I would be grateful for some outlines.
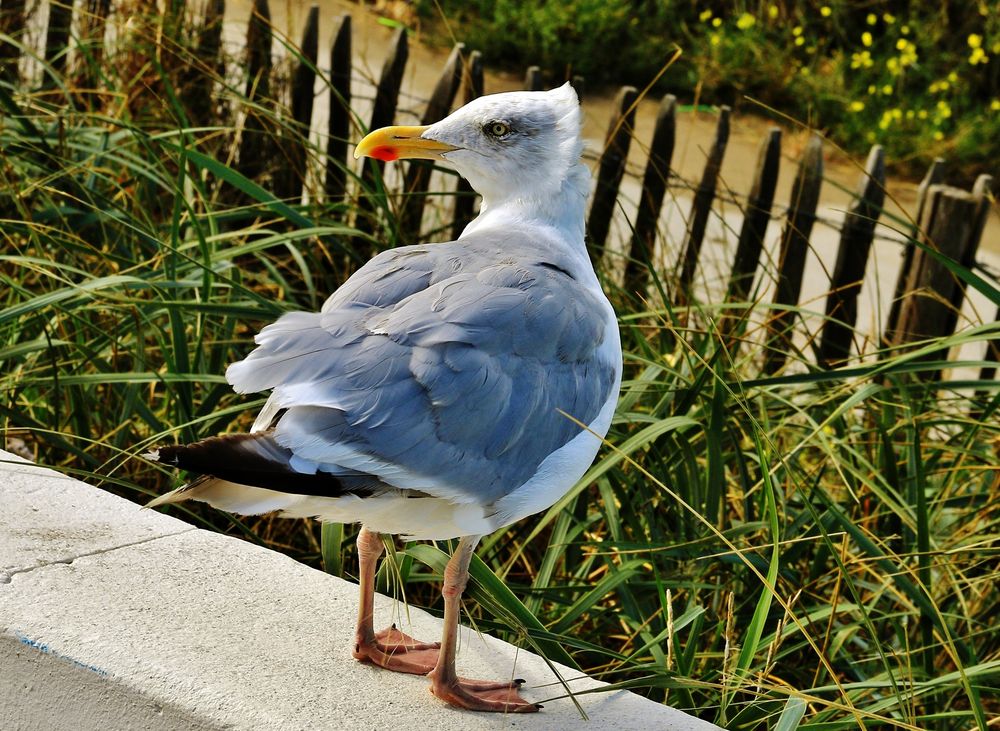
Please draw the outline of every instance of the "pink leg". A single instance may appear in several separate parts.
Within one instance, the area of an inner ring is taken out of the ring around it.
[[[362,527],[357,540],[359,556],[360,592],[359,611],[353,655],[356,659],[398,672],[424,675],[431,671],[437,662],[439,651],[439,643],[422,643],[398,630],[394,625],[376,634],[373,625],[375,575],[378,560],[384,550],[381,536]]]
[[[527,701],[519,695],[518,689],[523,681],[505,682],[475,681],[458,678],[455,666],[455,659],[461,598],[468,580],[468,570],[472,555],[480,537],[462,537],[452,558],[446,567],[442,592],[445,604],[444,629],[438,662],[429,675],[432,682],[431,693],[454,706],[470,710],[513,713],[524,713],[537,712],[542,706]]]

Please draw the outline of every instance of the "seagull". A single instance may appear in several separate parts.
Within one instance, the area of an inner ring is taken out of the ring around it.
[[[277,510],[284,517],[362,524],[358,536],[360,599],[353,657],[392,671],[428,675],[432,693],[453,706],[479,711],[534,712],[540,707],[519,695],[520,683],[464,680],[456,672],[457,626],[471,558],[480,537],[550,507],[585,474],[609,428],[618,398],[622,369],[620,337],[614,310],[603,292],[584,243],[584,211],[590,184],[589,170],[581,163],[580,109],[575,90],[568,84],[547,92],[512,92],[480,97],[431,126],[393,126],[371,132],[358,143],[355,154],[387,161],[416,158],[447,162],[482,196],[481,211],[456,241],[399,247],[376,255],[344,283],[317,312],[290,312],[259,331],[253,352],[227,368],[226,378],[237,393],[271,392],[249,433],[220,435],[187,445],[163,446],[146,456],[201,477],[148,503],[150,507],[196,499],[233,513],[253,516]],[[421,642],[392,627],[375,633],[373,615],[376,564],[384,550],[383,535],[401,535],[407,540],[460,539],[443,575],[444,625],[441,642]]]

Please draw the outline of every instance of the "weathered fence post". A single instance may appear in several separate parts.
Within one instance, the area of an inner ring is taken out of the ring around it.
[[[318,59],[319,16],[319,6],[314,4],[310,6],[300,46],[301,58],[296,65],[293,75],[291,107],[293,119],[299,124],[308,127],[311,123],[311,116],[315,94],[314,89]]]
[[[717,182],[728,140],[730,128],[730,107],[722,105],[716,131],[716,135],[707,159],[702,178],[694,196],[684,244],[675,303],[684,303],[688,301],[712,205],[715,195]]]
[[[220,57],[225,0],[209,0],[205,4],[203,21],[198,33],[198,43],[194,59],[185,59],[185,92],[187,112],[192,123],[197,126],[209,126],[216,122],[215,106],[212,99],[212,88],[215,78],[210,71],[222,79],[225,74],[224,63]]]
[[[405,29],[399,28],[390,42],[391,49],[385,60],[377,87],[369,129],[372,130],[393,124],[404,70],[408,57],[408,37]],[[374,231],[374,222],[371,215],[374,210],[372,195],[376,186],[376,170],[381,171],[384,167],[384,162],[366,156],[362,163],[361,182],[361,192],[359,199],[355,227],[364,232]],[[362,239],[358,239],[354,244],[362,261],[370,258],[371,253]]]
[[[472,219],[476,196],[469,183],[464,178],[459,178],[456,187],[451,239],[457,239]],[[462,102],[467,103],[484,94],[484,78],[482,56],[479,51],[472,51],[464,68],[463,79],[464,93]]]
[[[792,331],[795,319],[794,313],[786,308],[796,305],[799,297],[811,230],[816,219],[816,212],[823,175],[822,139],[815,134],[810,140],[801,161],[792,187],[790,208],[780,244],[778,279],[773,304],[779,307],[773,313],[769,323],[763,370],[766,375],[774,374],[784,363],[792,343]]]
[[[991,364],[982,366],[979,374],[980,380],[992,380],[996,377],[997,369],[997,363],[1000,362],[1000,339],[993,339],[988,341],[984,360],[992,362]],[[994,322],[1000,328],[1000,307],[998,307]]]
[[[936,158],[929,168],[918,188],[917,207],[908,239],[903,244],[902,260],[882,337],[882,346],[888,346],[893,340],[893,334],[897,328],[901,303],[911,268],[916,247],[913,242],[920,236],[921,227],[930,187],[942,182],[944,177],[944,158]]]
[[[753,180],[749,194],[728,285],[725,303],[730,304],[747,301],[760,260],[767,228],[769,223],[780,165],[781,139],[781,130],[773,127],[760,145]],[[727,309],[722,313],[722,332],[728,338],[742,318]],[[738,348],[738,340],[729,344],[730,353],[734,354]]]
[[[977,227],[973,235],[977,247],[985,228],[993,195],[994,179],[990,174],[982,174],[977,177],[971,192],[980,202],[980,209],[977,215]],[[970,265],[974,262],[970,258]]]
[[[846,215],[842,229],[837,258],[826,303],[825,318],[818,356],[820,366],[828,369],[842,365],[848,360],[857,316],[857,304],[877,221],[881,213],[885,195],[885,165],[882,147],[876,144],[869,153],[864,174],[860,180],[857,194]]]
[[[80,27],[80,34],[78,46],[77,61],[81,63],[78,87],[84,95],[84,100],[89,108],[95,108],[98,104],[100,97],[98,93],[98,71],[104,52],[104,40],[107,17],[110,11],[110,0],[85,0],[79,15]]]
[[[408,36],[405,29],[399,28],[389,43],[391,49],[385,60],[377,87],[369,129],[375,129],[392,124],[394,120],[402,78],[408,58]],[[380,164],[382,162],[366,156],[365,160],[371,160]]]
[[[273,63],[271,54],[272,32],[269,6],[267,0],[254,0],[247,35],[247,64],[248,74],[245,96],[248,102],[240,143],[237,170],[249,179],[257,179],[266,168],[265,162],[269,159],[270,137],[265,131],[264,118],[254,107],[270,105],[270,77]]]
[[[319,6],[311,5],[299,50],[300,56],[294,68],[291,86],[291,118],[285,125],[282,136],[284,160],[274,182],[274,192],[277,197],[299,204],[303,192],[307,169],[307,152],[315,94],[314,90],[318,58]]]
[[[352,38],[351,15],[345,14],[339,17],[333,36],[331,51],[331,68],[330,79],[331,87],[328,132],[326,171],[324,188],[327,202],[335,202],[343,199],[345,195],[348,164],[347,152],[351,125],[351,81],[352,59]]]
[[[45,74],[42,83],[43,88],[53,88],[58,80],[64,73],[67,66],[66,52],[72,25],[73,9],[73,0],[49,0],[49,15],[45,41],[45,61],[51,68],[51,74]]]
[[[411,160],[408,167],[403,188],[404,196],[399,215],[400,238],[407,243],[416,243],[420,236],[421,223],[427,197],[427,191],[433,165],[430,161]],[[464,44],[457,43],[446,61],[421,120],[422,125],[431,125],[447,116],[462,80],[462,60],[464,53]]]
[[[6,40],[0,41],[0,79],[11,84],[17,84],[19,80],[19,60],[22,52],[17,42],[22,38],[25,28],[25,0],[3,0],[0,10],[0,33],[10,37],[11,41]]]
[[[600,158],[596,188],[591,204],[587,222],[588,246],[592,260],[596,262],[601,259],[617,199],[619,187],[624,173],[634,126],[635,107],[638,91],[634,86],[622,86],[614,102],[614,111],[608,127],[603,153]]]
[[[939,255],[937,256],[922,248],[916,252],[904,290],[897,327],[893,333],[892,347],[908,350],[923,341],[945,337],[954,331],[964,289],[960,282],[939,258],[943,256],[967,266],[975,256],[982,203],[981,196],[945,185],[932,185],[929,190],[926,213],[920,227],[924,230],[920,241]],[[942,357],[940,352],[928,352],[921,359],[930,360]],[[939,376],[939,370],[923,374],[922,379],[933,380]]]
[[[967,270],[974,268],[976,255],[985,227],[990,205],[990,200],[993,183],[993,177],[987,174],[981,174],[976,180],[971,190],[971,194],[977,204],[974,225],[969,241],[965,248],[964,257],[960,262]],[[946,322],[946,335],[954,332],[966,293],[967,285],[964,280],[955,278],[955,286],[951,298],[952,309]]]
[[[543,83],[541,70],[539,66],[536,65],[528,67],[524,84],[526,90],[531,91],[541,91],[543,88]]]
[[[160,44],[157,51],[161,56],[161,64],[178,67],[177,89],[185,114],[190,125],[199,127],[215,125],[219,119],[212,95],[213,83],[225,75],[224,63],[220,58],[223,16],[225,11],[225,0],[207,0],[203,7],[203,14],[196,32],[197,44],[193,53],[183,53],[173,44]],[[168,15],[170,26],[164,29],[163,33],[176,33],[185,22],[183,8]]]
[[[667,94],[661,101],[658,111],[643,180],[635,224],[625,267],[624,286],[629,293],[638,293],[640,297],[645,293],[657,237],[658,222],[670,174],[670,168],[676,135],[676,97]]]

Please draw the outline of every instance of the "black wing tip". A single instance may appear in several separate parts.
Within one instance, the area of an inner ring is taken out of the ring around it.
[[[275,490],[282,492],[320,496],[337,497],[347,494],[363,494],[372,492],[368,481],[348,480],[348,485],[339,476],[321,470],[311,474],[297,471],[290,464],[292,451],[280,445],[274,440],[272,431],[228,434],[212,437],[189,444],[162,446],[149,453],[155,452],[155,461],[199,475],[212,477],[238,484]]]
[[[290,470],[288,461],[292,455],[291,451],[277,444],[271,432],[237,433],[214,436],[186,444],[162,445],[142,455],[159,463],[192,472],[217,476],[215,469],[232,466],[269,472],[281,472]]]

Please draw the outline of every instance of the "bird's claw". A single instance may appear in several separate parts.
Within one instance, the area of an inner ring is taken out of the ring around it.
[[[431,693],[440,699],[454,706],[469,710],[485,712],[516,713],[533,713],[543,708],[541,704],[531,703],[520,696],[518,690],[525,681],[521,678],[510,682],[500,682],[459,679],[450,682],[440,681],[432,674]]]
[[[352,655],[359,661],[371,663],[388,670],[412,674],[425,675],[435,667],[438,659],[440,644],[436,642],[430,643],[421,642],[402,632],[393,625],[367,638],[358,635]]]

